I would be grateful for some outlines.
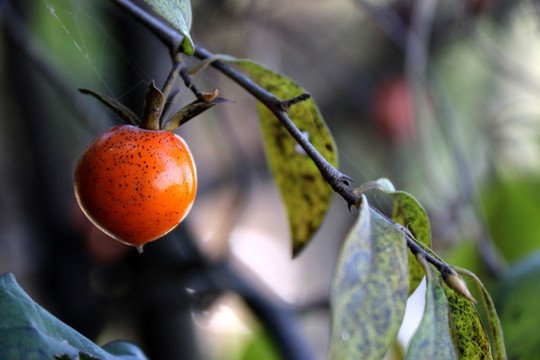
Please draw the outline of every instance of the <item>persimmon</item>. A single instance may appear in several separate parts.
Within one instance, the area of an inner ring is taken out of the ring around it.
[[[89,219],[99,228],[120,242],[134,246],[141,252],[144,244],[162,237],[176,227],[187,215],[194,201],[197,187],[196,169],[190,150],[182,138],[169,131],[159,130],[149,130],[131,125],[119,125],[110,129],[94,140],[83,154],[77,164],[74,177],[75,194],[80,207]]]
[[[415,119],[412,115],[413,109],[413,101],[407,81],[403,76],[397,76],[386,80],[378,84],[373,95],[372,106],[373,118],[378,129],[386,140],[394,144],[398,144],[409,143],[414,141],[416,129]]]

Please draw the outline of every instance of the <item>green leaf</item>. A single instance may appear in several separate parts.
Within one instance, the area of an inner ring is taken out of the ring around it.
[[[482,194],[483,206],[489,226],[489,232],[500,253],[504,255],[505,259],[511,262],[516,261],[540,248],[540,236],[531,235],[540,233],[540,188],[540,177],[534,177],[512,178],[508,180],[498,180],[489,184]]]
[[[17,283],[13,274],[8,273],[0,277],[0,359],[43,359],[47,358],[72,359],[92,359],[97,358],[107,360],[138,360],[147,359],[145,355],[133,345],[124,342],[123,349],[130,349],[130,351],[121,351],[109,352],[106,348],[101,348],[49,313],[32,300]],[[120,345],[116,345],[118,351]]]
[[[252,337],[248,342],[242,354],[237,358],[240,360],[258,360],[262,359],[267,360],[277,360],[281,359],[281,355],[276,348],[276,346],[271,337],[269,333],[263,329],[259,329],[255,331]]]
[[[426,283],[425,306],[424,313],[418,329],[411,340],[408,349],[406,359],[416,360],[427,359],[425,360],[438,359],[457,359],[457,356],[450,331],[449,320],[449,305],[443,288],[438,278],[434,276],[431,268],[425,259],[420,258],[419,260],[426,274]]]
[[[396,222],[402,225],[411,232],[417,243],[422,243],[426,248],[431,248],[431,236],[429,219],[424,209],[416,199],[411,195],[402,191],[395,191],[387,179],[380,179],[376,182],[381,184],[380,190],[390,194],[394,197],[394,205],[392,219]],[[414,292],[424,277],[425,271],[416,260],[415,256],[409,252],[409,295]]]
[[[497,287],[495,302],[499,311],[501,324],[503,328],[509,359],[537,359],[540,351],[539,325],[540,321],[539,310],[540,288],[540,252],[537,251],[518,262],[503,274]]]
[[[293,248],[293,254],[297,255],[307,244],[324,219],[331,202],[333,191],[321,175],[317,167],[295,140],[266,106],[259,102],[257,108],[259,114],[265,147],[270,167],[285,204],[290,224]],[[336,146],[330,133],[312,98],[293,105],[289,110],[288,114],[292,121],[305,135],[322,156],[337,168]],[[254,82],[280,99],[284,100],[291,99],[306,92],[288,78],[249,60],[232,59],[229,57],[222,60],[234,63],[247,73]]]
[[[443,287],[450,306],[451,329],[456,343],[459,355],[459,359],[465,360],[474,359],[492,359],[489,339],[474,305],[464,297],[453,290],[443,283]]]
[[[404,314],[408,290],[408,275],[407,246],[402,232],[397,229],[394,224],[369,207],[367,199],[363,196],[358,220],[348,235],[342,247],[332,282],[331,299],[332,323],[330,357],[335,360],[348,359],[382,359],[394,342]]]
[[[507,358],[502,327],[493,301],[489,293],[479,278],[473,273],[465,269],[454,267],[454,268],[459,274],[467,276],[473,279],[479,289],[484,307],[485,307],[488,325],[490,340],[494,359],[499,360],[506,360]]]
[[[191,56],[194,51],[194,45],[190,35],[190,31],[192,23],[192,14],[190,2],[189,0],[145,0],[155,12],[162,16],[166,20],[184,36],[184,38],[180,50],[187,55]]]

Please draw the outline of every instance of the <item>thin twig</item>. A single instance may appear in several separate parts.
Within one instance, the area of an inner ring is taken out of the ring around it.
[[[203,94],[196,86],[191,78],[187,68],[183,65],[180,69],[180,75],[183,80],[186,87],[191,90],[198,100],[203,98]]]
[[[311,98],[311,95],[307,93],[303,93],[303,94],[287,100],[282,100],[281,103],[281,109],[284,111],[288,111],[289,108],[294,105],[303,101],[307,100]]]
[[[169,100],[171,95],[171,91],[173,90],[174,84],[179,75],[180,70],[183,66],[181,56],[177,56],[173,58],[173,65],[165,82],[162,88],[162,92],[166,100]]]

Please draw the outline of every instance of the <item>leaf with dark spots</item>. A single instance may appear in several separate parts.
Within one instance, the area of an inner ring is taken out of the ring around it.
[[[417,360],[422,359],[429,360],[433,359],[442,360],[457,360],[457,356],[456,352],[450,331],[449,306],[445,292],[440,281],[433,273],[432,269],[425,259],[419,257],[419,261],[426,273],[426,284],[425,305],[423,317],[417,330],[412,338],[407,351],[406,360]]]
[[[484,307],[486,311],[486,316],[488,324],[489,336],[494,359],[499,360],[506,360],[507,356],[502,327],[495,305],[491,297],[486,288],[479,278],[473,273],[465,269],[454,267],[459,274],[467,276],[473,279],[479,289]],[[537,311],[533,312],[537,314]],[[535,310],[536,306],[534,306]]]
[[[323,221],[331,202],[333,191],[321,175],[318,168],[270,110],[258,101],[257,108],[266,152],[270,168],[285,204],[291,231],[293,256],[296,256],[309,242]],[[337,160],[336,147],[332,137],[313,99],[307,99],[291,106],[287,112],[291,120],[308,138],[311,143],[326,160],[337,168]],[[257,84],[277,97],[282,100],[292,99],[305,93],[306,91],[285,76],[277,73],[249,60],[237,59],[222,56],[222,60],[239,66]]]
[[[348,235],[341,249],[331,287],[331,305],[332,321],[330,357],[337,360],[348,359],[382,359],[394,342],[403,318],[408,291],[408,267],[406,242],[402,232],[397,229],[393,223],[370,208],[367,200],[363,195],[358,220]]]
[[[480,318],[475,307],[472,302],[468,300],[460,294],[453,290],[443,283],[443,286],[450,308],[451,329],[454,335],[460,359],[492,359],[490,342]]]

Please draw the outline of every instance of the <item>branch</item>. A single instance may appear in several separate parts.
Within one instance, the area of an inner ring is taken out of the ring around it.
[[[351,179],[334,168],[313,146],[309,141],[296,126],[289,117],[285,109],[298,99],[281,100],[269,92],[259,86],[242,73],[231,66],[220,61],[215,61],[210,64],[212,66],[226,75],[242,87],[258,100],[270,109],[277,118],[314,162],[323,176],[336,192],[340,194],[347,202],[350,207],[360,198],[354,193],[354,189],[350,185]],[[196,46],[194,55],[201,59],[211,58],[214,54],[201,47]]]
[[[309,156],[311,157],[323,176],[329,183],[335,191],[339,193],[347,202],[351,207],[358,200],[359,196],[354,194],[353,190],[350,186],[351,179],[334,168],[313,146],[304,136],[288,116],[285,110],[289,106],[291,106],[291,100],[286,100],[282,101],[269,92],[259,86],[243,74],[231,66],[220,61],[214,61],[210,64],[212,66],[230,78],[269,108],[295,139]],[[123,9],[151,31],[154,35],[168,47],[173,55],[174,53],[183,40],[183,36],[178,32],[170,28],[142,9],[128,0],[110,0]],[[196,46],[194,56],[203,60],[211,57],[215,55],[200,46]]]
[[[271,110],[276,117],[295,139],[317,166],[321,174],[333,189],[337,193],[346,201],[349,207],[360,203],[361,195],[356,193],[351,185],[351,178],[343,174],[331,165],[313,146],[303,135],[289,117],[286,110],[290,103],[298,100],[281,100],[255,83],[242,73],[226,63],[217,60],[212,61],[210,65],[234,81]],[[128,0],[111,0],[152,32],[161,41],[168,47],[173,57],[183,39],[183,35],[159,21],[153,16]],[[456,273],[449,265],[437,259],[420,247],[412,236],[403,231],[408,247],[413,254],[422,254],[426,260],[435,266],[442,275]],[[214,57],[213,53],[199,46],[195,46],[194,56],[202,60]],[[399,225],[384,215],[380,214],[395,224]],[[377,209],[370,205],[373,210],[381,213]]]
[[[203,299],[231,291],[239,295],[245,303],[261,321],[279,349],[284,360],[304,360],[315,359],[316,357],[303,334],[296,319],[295,310],[276,301],[272,300],[251,282],[246,279],[245,275],[237,270],[227,261],[209,259],[188,236],[180,239],[178,243],[182,248],[181,253],[186,254],[189,260],[178,268],[173,268],[172,274],[179,274],[184,277],[188,274],[190,283],[194,283],[194,299]]]
[[[306,341],[301,332],[295,319],[295,315],[294,310],[281,306],[270,300],[234,269],[225,263],[217,264],[210,268],[210,272],[216,287],[222,291],[234,291],[242,297],[246,304],[260,319],[266,326],[279,348],[284,359],[293,360],[303,360],[314,359],[315,355]]]

